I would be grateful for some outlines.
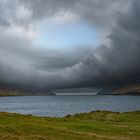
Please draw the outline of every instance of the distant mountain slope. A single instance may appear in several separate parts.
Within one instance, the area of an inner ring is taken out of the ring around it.
[[[105,94],[105,95],[109,94],[110,95],[140,95],[140,83],[132,83],[130,84],[118,86],[116,86],[104,88],[97,94],[103,95]]]
[[[28,94],[20,90],[6,89],[0,89],[0,96],[20,96]]]
[[[122,95],[120,94],[134,95],[140,95],[140,84],[130,84],[132,85],[128,85],[121,87],[120,87],[116,89],[112,90],[112,94],[118,94]]]
[[[17,89],[13,89],[1,88],[0,91],[0,96],[35,96],[33,95],[37,96],[42,95],[42,96],[51,95],[55,95],[55,93],[54,93],[49,89],[41,91],[36,91],[38,90],[33,91],[29,90],[31,91],[27,90]]]

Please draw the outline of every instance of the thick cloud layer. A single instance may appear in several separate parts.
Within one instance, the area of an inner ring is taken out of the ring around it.
[[[140,5],[140,1],[130,0],[126,1],[102,0],[76,0],[72,1],[66,0],[20,0],[22,1],[14,0],[8,1],[2,0],[0,2],[0,49],[0,84],[9,84],[26,88],[56,88],[79,87],[102,86],[121,82],[140,78],[140,65],[139,61],[140,55],[140,17],[139,13]],[[34,45],[34,41],[36,33],[32,27],[38,22],[40,22],[44,19],[57,16],[62,16],[66,13],[72,14],[78,19],[85,21],[92,26],[98,28],[102,33],[109,36],[103,40],[101,39],[100,45],[95,49],[85,49],[85,47],[81,50],[76,49],[72,51],[68,52],[49,49]]]
[[[109,36],[110,42],[111,43],[107,46],[101,46],[94,51],[92,56],[91,56],[87,59],[79,64],[76,69],[80,69],[83,73],[81,74],[86,74],[84,77],[87,77],[87,80],[83,83],[85,84],[90,85],[111,85],[115,83],[127,82],[129,79],[129,81],[137,79],[137,81],[140,77],[140,72],[139,74],[140,69],[140,65],[139,61],[140,55],[140,38],[139,40],[140,34],[140,17],[139,12],[140,6],[140,2],[136,1],[134,1],[134,2],[130,10],[130,11],[125,14],[120,14],[117,20],[116,26],[113,28]],[[83,77],[82,76],[79,75],[79,77]]]

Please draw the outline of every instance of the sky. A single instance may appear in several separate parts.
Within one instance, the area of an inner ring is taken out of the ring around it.
[[[0,0],[0,86],[5,86],[3,85],[18,87],[33,89],[44,89],[51,88],[51,89],[92,87],[99,86],[106,86],[134,80],[139,80],[140,76],[140,38],[140,2],[137,0],[129,0],[125,1],[119,0],[116,1],[112,0],[9,0]]]

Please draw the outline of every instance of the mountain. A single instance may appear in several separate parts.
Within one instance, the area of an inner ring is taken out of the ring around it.
[[[112,94],[116,94],[123,95],[121,94],[125,95],[123,94],[128,95],[140,95],[140,83],[138,84],[132,84],[117,88],[112,90]]]
[[[14,88],[0,88],[0,96],[45,96],[50,95],[54,95],[56,94],[49,89],[43,90],[33,90],[35,91],[31,90],[27,90]]]
[[[131,84],[127,84],[118,86],[106,87],[99,91],[98,94],[101,95],[108,95],[106,94],[111,95],[140,95],[140,83],[129,83]]]

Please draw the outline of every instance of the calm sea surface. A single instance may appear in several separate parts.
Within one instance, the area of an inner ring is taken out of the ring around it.
[[[4,97],[0,97],[0,111],[13,112],[24,114],[30,114],[40,116],[55,116],[60,117],[64,116],[68,114],[73,114],[83,112],[87,112],[97,110],[107,110],[123,112],[140,110],[140,96],[115,96],[105,95],[101,95],[99,96],[30,96]]]

